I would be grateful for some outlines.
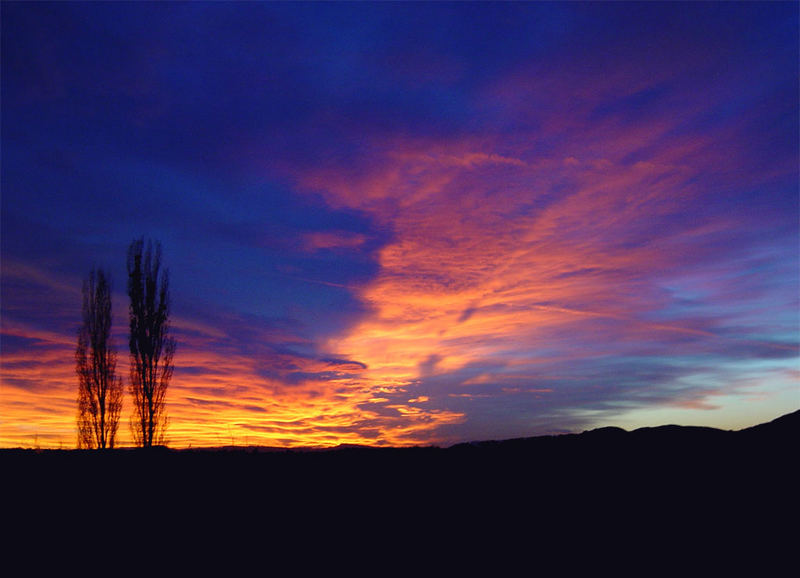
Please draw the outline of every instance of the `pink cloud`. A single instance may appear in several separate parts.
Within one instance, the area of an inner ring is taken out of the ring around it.
[[[668,92],[654,113],[631,122],[624,111],[592,120],[601,103],[632,96],[676,79],[676,72],[667,70],[657,76],[635,69],[583,79],[562,70],[516,75],[496,84],[491,99],[504,116],[520,120],[521,130],[475,138],[389,138],[374,141],[373,154],[354,170],[298,170],[298,185],[322,194],[331,205],[361,210],[393,230],[394,239],[379,252],[380,273],[358,292],[373,313],[328,345],[366,362],[368,378],[406,386],[429,377],[421,373],[432,353],[437,356],[436,374],[448,375],[485,362],[525,366],[531,382],[541,378],[532,367],[538,351],[549,351],[553,334],[566,331],[594,337],[592,348],[606,355],[623,354],[649,343],[674,355],[721,348],[728,338],[718,333],[717,321],[682,312],[655,321],[674,301],[662,284],[672,273],[690,270],[722,255],[719,245],[704,246],[704,237],[724,238],[740,231],[744,214],[713,214],[713,221],[702,216],[713,190],[698,183],[713,176],[720,191],[741,186],[741,174],[754,164],[743,136],[747,119],[737,118],[700,133],[686,130],[687,121],[710,113],[711,93],[725,85],[710,86],[678,103]],[[748,183],[754,184],[793,170],[785,165],[772,172],[755,171]],[[580,359],[595,353],[577,350],[562,356]],[[708,409],[707,401],[689,400],[680,403]]]
[[[339,232],[329,232],[326,231],[309,233],[305,236],[303,245],[305,250],[311,252],[328,249],[341,250],[349,250],[356,249],[362,246],[367,240],[365,235],[361,234],[343,231]]]

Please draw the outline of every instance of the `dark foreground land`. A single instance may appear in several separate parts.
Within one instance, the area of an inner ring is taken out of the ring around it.
[[[626,431],[612,426],[575,434],[465,443],[449,447],[379,448],[348,446],[332,449],[287,450],[253,447],[233,447],[214,449],[117,449],[112,451],[0,449],[3,484],[24,493],[47,489],[47,494],[102,492],[104,487],[135,494],[142,487],[155,487],[158,493],[199,497],[208,501],[282,495],[309,501],[342,498],[383,501],[391,490],[399,500],[444,498],[457,494],[473,502],[509,499],[514,496],[555,495],[584,499],[604,492],[640,494],[663,499],[672,494],[689,493],[710,496],[727,487],[782,488],[790,481],[796,490],[800,460],[800,409],[764,424],[738,431],[672,425]]]
[[[554,538],[644,547],[650,544],[684,553],[686,548],[708,549],[717,540],[730,555],[752,551],[755,540],[769,544],[772,560],[798,547],[800,410],[765,424],[739,431],[724,431],[710,428],[667,426],[632,431],[604,428],[578,434],[462,444],[447,448],[430,447],[383,449],[351,447],[320,451],[265,451],[254,448],[207,450],[116,450],[112,451],[0,450],[5,522],[40,532],[48,528],[80,528],[99,511],[117,522],[102,521],[100,534],[127,531],[131,540],[139,525],[149,526],[170,540],[189,535],[200,541],[211,531],[273,545],[290,541],[340,540],[344,543],[382,540],[386,536],[428,545],[460,543],[463,556],[492,542],[532,546]]]

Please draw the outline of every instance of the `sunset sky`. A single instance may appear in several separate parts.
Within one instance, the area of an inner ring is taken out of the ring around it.
[[[740,429],[800,408],[799,3],[780,3],[120,3],[2,3],[1,360],[0,447],[75,447],[77,383],[74,361],[82,282],[94,266],[112,274],[118,372],[128,384],[126,250],[138,236],[161,241],[171,281],[175,371],[167,398],[169,445],[427,445],[572,432],[608,425],[630,428],[671,423]],[[125,396],[119,443],[130,445],[130,396]]]

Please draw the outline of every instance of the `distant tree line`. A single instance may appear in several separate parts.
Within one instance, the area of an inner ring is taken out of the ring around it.
[[[173,358],[177,344],[170,334],[170,299],[168,270],[162,268],[160,242],[133,240],[128,249],[127,260],[129,311],[130,394],[134,404],[130,422],[134,442],[143,448],[164,444],[168,419],[166,412],[166,394],[173,372]],[[123,391],[122,379],[116,376],[116,353],[111,338],[112,310],[110,277],[102,268],[91,271],[82,288],[83,305],[75,355],[78,380],[78,408],[77,423],[79,448],[102,449],[114,447],[122,407]]]

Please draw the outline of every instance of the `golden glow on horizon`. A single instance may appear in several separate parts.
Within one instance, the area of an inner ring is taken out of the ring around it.
[[[426,402],[423,397],[411,399],[404,405],[389,405],[399,414],[396,419],[386,418],[369,409],[369,404],[382,403],[381,392],[397,393],[403,386],[398,381],[371,383],[359,377],[361,366],[340,363],[342,378],[291,385],[267,380],[255,372],[253,359],[202,349],[202,340],[197,340],[198,348],[183,342],[183,355],[176,359],[176,371],[168,395],[168,444],[172,447],[211,447],[225,445],[255,445],[285,447],[312,446],[333,446],[344,443],[375,445],[414,445],[426,442],[434,423],[448,423],[460,420],[460,414],[438,410],[424,411],[414,406]],[[76,381],[73,362],[74,345],[61,336],[45,353],[4,354],[0,399],[3,412],[0,428],[0,447],[73,448],[75,444]],[[128,426],[128,407],[124,405],[117,440],[117,446],[129,446],[132,442]],[[14,381],[41,383],[41,391],[27,391],[13,386]],[[181,376],[181,368],[202,368],[202,375]],[[120,351],[119,375],[127,376],[127,361]],[[194,324],[194,329],[218,333],[217,329]],[[306,369],[318,369],[312,359]],[[179,319],[175,325],[185,326]]]

